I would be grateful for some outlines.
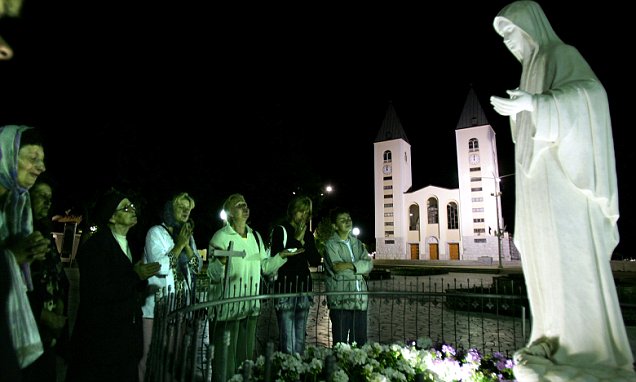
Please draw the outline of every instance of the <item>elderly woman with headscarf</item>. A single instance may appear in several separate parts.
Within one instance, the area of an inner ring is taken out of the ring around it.
[[[173,196],[164,206],[162,217],[162,224],[151,227],[147,233],[144,251],[144,257],[147,262],[157,262],[161,264],[161,268],[157,275],[150,278],[143,310],[144,344],[144,353],[139,365],[139,380],[144,381],[147,358],[151,342],[155,305],[155,299],[173,293],[184,296],[188,299],[194,298],[196,275],[202,268],[203,262],[197,250],[193,234],[194,224],[190,218],[190,214],[195,205],[194,199],[188,194],[184,192]]]
[[[3,348],[2,357],[6,356],[8,365],[15,365],[16,357],[20,368],[24,368],[34,362],[42,354],[43,349],[36,322],[27,297],[27,290],[33,290],[29,264],[32,260],[42,260],[49,248],[50,241],[42,236],[41,232],[33,232],[32,212],[28,190],[32,187],[40,174],[45,171],[43,146],[41,137],[32,127],[11,125],[0,128],[0,207],[0,248],[2,252],[0,260],[2,273],[0,276],[2,287],[1,301],[2,305],[2,326],[0,342],[13,345],[13,351]],[[11,369],[3,369],[3,373],[11,373]],[[8,331],[11,338],[3,338]]]
[[[506,6],[495,18],[494,26],[508,48],[522,64],[521,80],[518,89],[508,91],[509,98],[491,97],[491,102],[498,113],[510,117],[512,134],[515,146],[516,209],[515,214],[515,243],[520,251],[533,319],[529,346],[517,352],[515,374],[520,381],[585,380],[636,380],[633,370],[633,359],[626,333],[610,266],[611,255],[618,242],[617,220],[619,216],[615,160],[607,95],[602,85],[578,50],[559,39],[538,3],[531,1],[517,1]]]

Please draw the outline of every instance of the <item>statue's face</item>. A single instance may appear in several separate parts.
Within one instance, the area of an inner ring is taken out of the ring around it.
[[[505,45],[517,59],[521,62],[523,61],[523,57],[530,53],[532,39],[530,37],[527,33],[505,17],[497,16],[494,25],[497,33],[502,36]]]
[[[505,45],[513,54],[520,62],[523,56],[524,38],[522,30],[515,25],[511,23],[506,23],[500,31]]]

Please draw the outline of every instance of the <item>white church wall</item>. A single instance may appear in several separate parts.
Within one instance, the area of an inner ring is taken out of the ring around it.
[[[406,242],[401,238],[390,238],[395,244],[386,244],[387,239],[376,239],[376,259],[406,259],[411,257],[406,257],[405,246],[404,242]]]
[[[394,108],[390,105],[374,146],[375,184],[375,230],[377,258],[398,259],[431,259],[431,245],[436,246],[439,260],[451,259],[478,260],[484,256],[498,260],[498,241],[495,233],[498,227],[505,227],[499,203],[497,178],[499,174],[495,131],[487,122],[472,90],[470,91],[456,131],[457,170],[459,188],[454,189],[432,186],[409,192],[412,186],[411,149]],[[518,260],[519,256],[511,241],[505,236],[502,240],[502,261]],[[447,206],[452,202],[458,207],[458,229],[448,230]],[[432,197],[438,201],[438,222],[428,225],[427,200]],[[418,206],[419,222],[412,222],[410,216],[410,206]],[[440,163],[431,162],[429,166],[438,166]],[[419,254],[414,253],[419,247]]]
[[[464,255],[463,260],[473,260],[477,261],[482,257],[488,257],[492,258],[493,263],[498,261],[498,251],[497,247],[498,243],[496,236],[489,236],[483,235],[481,236],[465,236],[463,239]]]
[[[435,238],[438,242],[439,260],[449,259],[448,248],[448,242],[459,242],[459,230],[448,230],[447,206],[450,202],[454,202],[458,204],[459,196],[459,189],[450,189],[434,186],[428,186],[418,190],[404,194],[404,214],[407,218],[400,222],[407,230],[409,222],[408,218],[409,214],[409,207],[414,204],[419,206],[420,218],[420,231],[417,242],[420,252],[419,259],[430,259],[429,247],[430,238]],[[438,203],[438,224],[428,224],[427,202],[429,198],[435,198]],[[410,259],[408,244],[415,242],[411,241],[405,243],[405,255]]]

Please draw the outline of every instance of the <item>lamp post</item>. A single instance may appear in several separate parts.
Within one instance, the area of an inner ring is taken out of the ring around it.
[[[496,223],[497,225],[495,233],[497,237],[498,251],[498,268],[501,269],[503,268],[502,257],[502,238],[505,230],[501,227],[500,216],[500,204],[502,192],[500,190],[499,183],[502,178],[512,176],[514,175],[514,173],[498,176],[493,173],[493,177],[481,177],[484,178],[493,179],[494,183],[494,192],[490,195],[496,198]]]
[[[322,210],[324,200],[335,191],[334,187],[328,183],[327,185],[320,187],[320,191],[312,194],[315,196],[311,199],[314,199],[314,212]],[[309,230],[313,232],[313,215],[309,221]]]
[[[502,237],[503,233],[501,229],[500,223],[499,212],[499,206],[500,198],[502,194],[499,190],[494,193],[490,193],[492,197],[493,195],[496,199],[496,215],[497,228],[495,233],[498,239],[498,268],[501,269],[503,268],[502,259]],[[496,177],[496,181],[497,183],[500,179]]]

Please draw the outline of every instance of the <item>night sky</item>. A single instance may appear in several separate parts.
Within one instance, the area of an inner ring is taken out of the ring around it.
[[[283,213],[293,190],[302,190],[316,199],[316,220],[335,204],[349,207],[363,240],[373,244],[373,143],[390,100],[394,105],[412,146],[414,190],[430,185],[457,188],[455,129],[469,88],[473,87],[497,136],[501,175],[514,172],[508,120],[495,113],[488,101],[491,94],[501,95],[518,85],[521,67],[492,28],[493,18],[508,1],[473,1],[466,5],[450,2],[429,8],[429,3],[398,5],[331,6],[321,3],[281,6],[269,4],[199,5],[154,1],[115,2],[99,0],[63,2],[26,0],[22,19],[0,21],[0,33],[14,45],[15,60],[0,63],[0,124],[31,124],[45,129],[48,175],[56,182],[54,211],[82,213],[101,190],[110,185],[139,196],[143,209],[140,227],[155,221],[157,210],[173,191],[189,191],[196,200],[197,241],[203,247],[219,224],[217,214],[224,199],[233,192],[243,193],[252,209],[252,226],[263,232]],[[633,233],[633,204],[626,188],[635,150],[628,148],[630,97],[625,97],[626,80],[632,82],[621,44],[628,48],[627,31],[631,21],[618,2],[604,1],[593,6],[571,1],[576,10],[567,10],[562,1],[541,4],[560,39],[580,49],[609,94],[618,172],[622,239]],[[514,223],[514,176],[502,181],[504,219],[510,229]],[[330,183],[337,192],[320,199],[321,187]],[[623,241],[617,252],[628,255]],[[439,166],[425,167],[431,161]]]

